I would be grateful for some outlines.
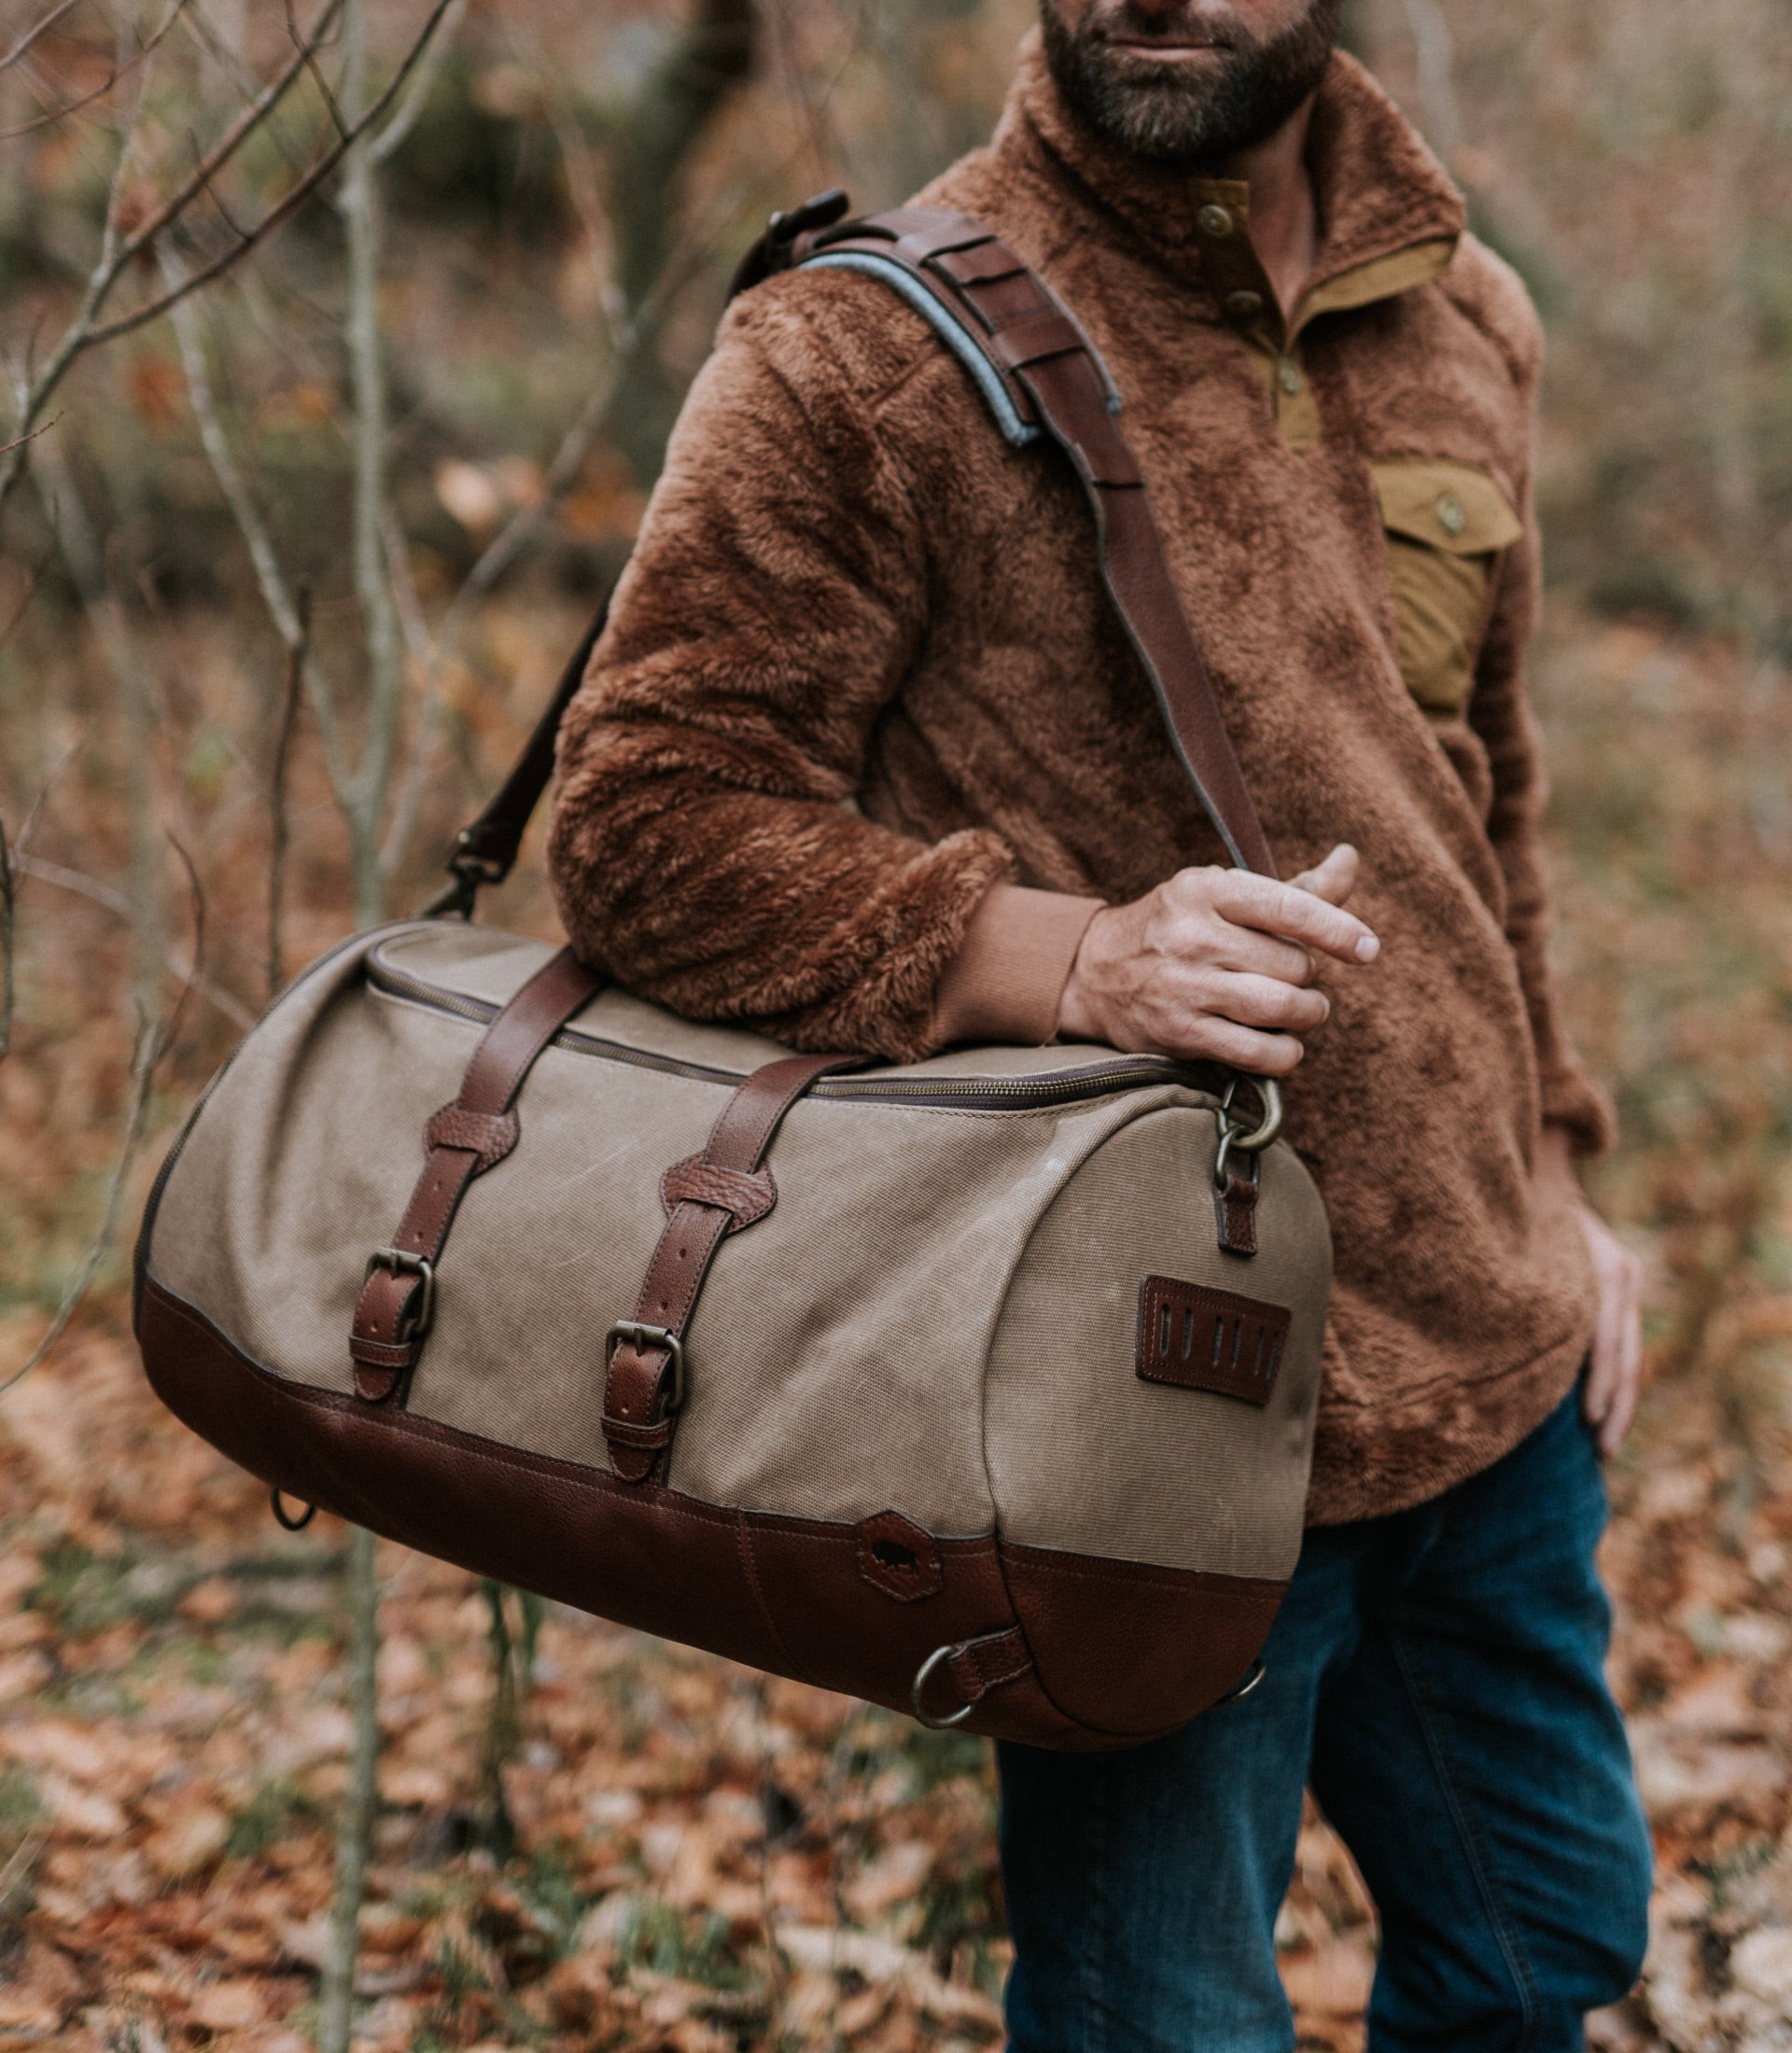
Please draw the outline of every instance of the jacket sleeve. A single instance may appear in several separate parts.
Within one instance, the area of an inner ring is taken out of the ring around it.
[[[1540,608],[1540,558],[1534,508],[1525,504],[1525,535],[1500,560],[1491,618],[1478,661],[1469,719],[1488,752],[1493,788],[1487,827],[1505,877],[1505,929],[1524,991],[1539,1071],[1543,1122],[1566,1128],[1575,1153],[1595,1154],[1611,1146],[1617,1126],[1610,1100],[1579,1062],[1565,1035],[1548,951],[1551,919],[1540,824],[1547,792],[1540,739],[1525,687],[1525,654]]]
[[[853,807],[873,727],[915,658],[927,620],[928,548],[903,455],[879,434],[877,381],[914,351],[900,322],[911,317],[868,281],[811,276],[773,282],[736,305],[684,409],[608,628],[563,729],[548,859],[560,913],[576,950],[631,988],[693,1019],[747,1022],[796,1045],[914,1059],[945,1037],[935,1016],[939,986],[991,887],[1009,879],[1013,860],[996,834],[967,830],[932,845],[864,819]]]

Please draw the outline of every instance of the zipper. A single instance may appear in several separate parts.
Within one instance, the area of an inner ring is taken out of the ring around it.
[[[1229,1074],[1214,1065],[1183,1064],[1168,1057],[1140,1055],[1021,1079],[974,1078],[928,1080],[845,1076],[822,1077],[806,1095],[811,1098],[903,1103],[962,1110],[1020,1110],[1077,1102],[1126,1090],[1175,1082],[1215,1096]],[[567,1027],[557,1032],[551,1045],[661,1073],[733,1087],[744,1081],[746,1073],[664,1055]],[[444,990],[393,966],[376,950],[367,960],[368,983],[385,995],[483,1026],[501,1009],[492,1002]]]

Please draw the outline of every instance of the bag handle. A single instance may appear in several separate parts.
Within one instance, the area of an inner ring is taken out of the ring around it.
[[[847,222],[847,196],[836,189],[777,216],[736,271],[730,297],[775,272],[818,259],[887,273],[910,298],[917,288],[949,323],[952,342],[975,351],[1028,434],[1048,433],[1071,460],[1094,514],[1105,589],[1153,688],[1172,747],[1234,865],[1274,877],[1275,862],[1225,725],[1216,691],[1171,577],[1141,474],[1115,418],[1119,399],[1099,355],[1057,294],[992,232],[968,216],[908,207]],[[578,646],[518,760],[486,806],[457,836],[446,867],[453,881],[422,908],[419,916],[472,915],[480,888],[501,882],[514,864],[526,827],[553,775],[556,734],[608,620],[608,596]]]

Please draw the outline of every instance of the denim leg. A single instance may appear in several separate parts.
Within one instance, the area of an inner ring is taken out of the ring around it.
[[[1379,1594],[1351,1661],[1331,1678],[1317,1711],[1312,1768],[1314,1794],[1355,1855],[1381,1918],[1382,1948],[1370,2014],[1370,2053],[1573,2053],[1583,2046],[1583,2014],[1621,1998],[1641,1970],[1652,1863],[1620,1717],[1603,1679],[1611,1617],[1593,1561],[1605,1515],[1604,1487],[1577,1393],[1503,1461],[1417,1515],[1425,1528],[1399,1585]]]
[[[1272,1930],[1295,1860],[1316,1699],[1325,1669],[1351,1654],[1359,1611],[1359,1585],[1373,1539],[1356,1529],[1336,1534],[1312,1534],[1265,1651],[1266,1679],[1249,1697],[1206,1713],[1178,1733],[1142,1747],[1104,1754],[1055,1753],[1004,1742],[999,1749],[1002,1793],[1001,1863],[1009,1921],[1016,1951],[1005,2002],[1013,2053],[1287,2053],[1295,2035],[1276,1964]]]

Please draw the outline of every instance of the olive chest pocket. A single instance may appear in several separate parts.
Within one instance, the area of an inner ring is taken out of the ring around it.
[[[1424,457],[1372,461],[1370,468],[1386,538],[1400,672],[1414,699],[1431,719],[1441,721],[1460,718],[1471,691],[1474,663],[1486,612],[1491,556],[1519,539],[1523,528],[1504,493],[1486,471],[1465,464]]]

